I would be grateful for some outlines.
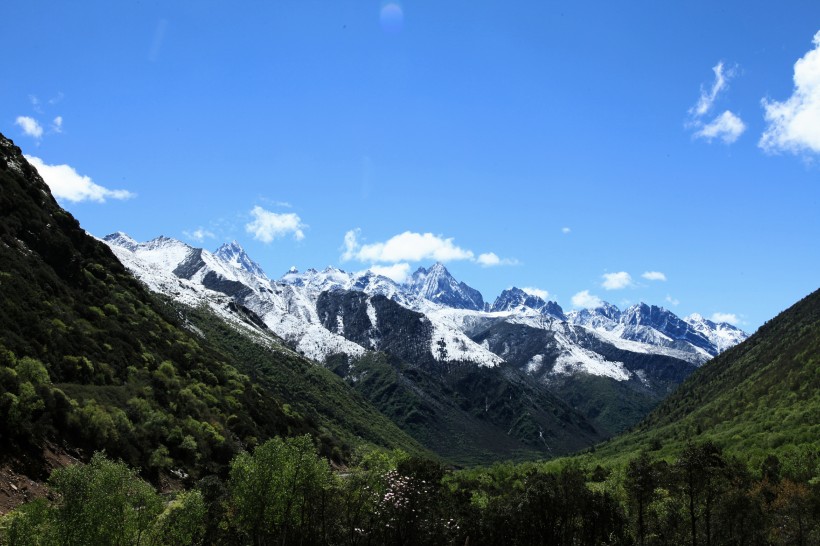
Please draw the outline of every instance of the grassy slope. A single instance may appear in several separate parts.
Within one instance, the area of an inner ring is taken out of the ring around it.
[[[727,450],[753,462],[757,462],[768,453],[781,453],[801,447],[820,449],[820,291],[816,291],[765,324],[745,342],[727,351],[706,364],[686,381],[633,430],[599,446],[593,458],[611,461],[621,461],[633,456],[642,449],[656,449],[661,456],[677,453],[688,440],[713,440]]]

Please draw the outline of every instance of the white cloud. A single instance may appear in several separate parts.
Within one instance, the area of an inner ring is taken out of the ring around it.
[[[616,290],[628,287],[632,285],[632,279],[630,274],[622,271],[623,272],[607,273],[601,276],[604,280],[601,286],[607,290]]]
[[[563,234],[568,234],[571,232],[571,228],[567,227],[563,227],[561,230]]]
[[[62,116],[56,116],[53,121],[51,128],[53,132],[57,133],[61,133],[62,131],[63,120]]]
[[[759,146],[768,152],[788,151],[792,153],[807,152],[820,153],[820,30],[813,37],[814,48],[795,63],[793,80],[795,86],[792,96],[783,102],[762,100],[768,125],[759,142]]]
[[[701,93],[698,102],[688,111],[692,119],[686,124],[687,128],[695,128],[694,138],[702,138],[710,142],[717,137],[727,144],[733,143],[746,131],[746,126],[739,116],[728,110],[717,116],[707,124],[703,123],[702,118],[712,110],[718,96],[727,87],[729,80],[735,75],[735,69],[725,69],[723,62],[719,62],[713,69],[715,79],[710,89],[701,86]]]
[[[681,303],[678,299],[674,298],[670,295],[666,295],[665,301],[672,305],[673,306],[677,306]]]
[[[361,229],[356,229],[347,231],[344,236],[344,240],[343,245],[344,251],[341,257],[341,261],[349,261],[355,258],[356,252],[359,248],[358,237]]]
[[[184,231],[183,234],[188,238],[200,243],[207,239],[215,239],[216,237],[214,233],[201,227],[200,227],[193,231]]]
[[[716,100],[719,93],[726,88],[728,82],[734,75],[735,69],[724,70],[724,62],[720,62],[712,68],[715,75],[715,79],[710,89],[708,90],[702,86],[700,97],[696,105],[691,108],[689,112],[696,117],[701,117],[710,111]]]
[[[474,258],[474,252],[459,247],[454,244],[452,238],[445,238],[428,233],[421,234],[408,231],[395,236],[383,242],[361,245],[358,240],[359,230],[350,230],[345,234],[344,243],[345,250],[342,256],[342,260],[348,260],[355,259],[362,262],[381,263],[393,263],[407,261],[412,262],[424,260],[433,260],[441,262],[460,260],[470,260]]]
[[[648,271],[641,274],[642,278],[652,281],[666,281],[667,279],[664,273],[657,271]]]
[[[410,271],[410,264],[405,262],[384,266],[374,265],[369,268],[372,272],[389,278],[398,283],[403,283],[409,275]]]
[[[40,139],[43,134],[43,128],[35,119],[27,116],[18,116],[16,119],[15,124],[21,127],[25,135],[30,136],[36,139]]]
[[[550,293],[546,290],[540,289],[532,287],[524,287],[520,289],[527,294],[539,297],[544,300],[547,301]]]
[[[482,267],[486,267],[516,265],[519,263],[517,259],[501,258],[492,252],[480,254],[476,260]]]
[[[444,262],[468,260],[485,267],[519,265],[518,259],[502,258],[493,252],[480,253],[477,257],[473,251],[459,247],[453,242],[453,238],[445,238],[439,235],[406,231],[383,242],[363,244],[359,241],[360,229],[346,231],[340,260],[345,261],[354,260],[374,264],[398,264],[404,262],[417,262],[425,260]]]
[[[579,308],[596,308],[603,305],[603,301],[597,296],[590,294],[588,290],[584,290],[575,294],[571,299],[572,305]]]
[[[479,264],[485,267],[489,267],[499,265],[501,264],[501,260],[493,251],[488,253],[483,253],[478,256],[477,261]]]
[[[733,313],[726,313],[716,312],[712,314],[711,319],[714,322],[719,323],[723,322],[735,325],[739,324],[741,322],[737,315]]]
[[[303,229],[307,227],[296,213],[290,213],[280,214],[269,211],[259,206],[255,206],[251,211],[251,215],[255,218],[245,226],[246,232],[253,235],[254,239],[267,243],[271,242],[277,238],[292,234],[297,241],[303,240],[305,236]]]
[[[47,165],[39,158],[31,156],[24,156],[34,166],[47,184],[55,198],[75,202],[92,201],[102,203],[107,199],[129,199],[136,195],[126,190],[110,190],[93,182],[90,177],[78,174],[74,168],[68,165]]]
[[[746,129],[745,123],[735,114],[727,110],[718,116],[710,123],[702,126],[699,130],[694,133],[695,138],[703,138],[710,142],[716,138],[720,138],[724,143],[729,144],[734,143],[743,133]]]

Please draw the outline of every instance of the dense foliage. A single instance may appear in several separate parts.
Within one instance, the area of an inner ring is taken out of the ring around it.
[[[689,444],[669,463],[642,453],[623,468],[609,471],[570,464],[548,472],[541,464],[498,464],[490,468],[453,472],[430,460],[408,456],[402,452],[361,451],[354,466],[341,473],[332,472],[327,460],[320,456],[309,436],[286,439],[275,438],[234,458],[225,482],[214,475],[199,481],[193,489],[162,498],[123,463],[113,462],[98,453],[87,466],[74,466],[55,471],[50,481],[53,500],[37,500],[0,519],[0,542],[11,546],[33,544],[160,544],[447,545],[599,545],[603,544],[676,545],[811,545],[820,542],[820,453],[807,451],[783,460],[771,455],[760,469],[750,469],[711,443]]]

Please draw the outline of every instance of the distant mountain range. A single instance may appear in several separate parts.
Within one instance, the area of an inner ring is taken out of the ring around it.
[[[237,320],[231,302],[256,316],[257,325],[279,335],[291,348],[319,362],[329,362],[343,354],[351,362],[373,352],[385,352],[426,373],[442,374],[456,365],[460,371],[481,367],[515,371],[521,382],[571,404],[607,436],[633,424],[700,365],[748,335],[727,323],[716,324],[695,314],[682,320],[669,310],[641,303],[622,310],[611,304],[567,313],[557,304],[513,287],[502,292],[490,305],[477,290],[454,278],[442,263],[419,269],[402,285],[369,270],[353,273],[336,268],[289,270],[278,279],[271,280],[235,241],[212,253],[163,236],[140,244],[122,232],[104,238],[121,262],[152,289],[191,306],[205,305],[227,320]]]
[[[629,373],[618,373],[619,364],[588,353],[587,338],[612,345],[626,351],[663,355],[698,365],[748,337],[743,331],[727,323],[715,323],[695,314],[682,319],[665,308],[639,303],[622,311],[607,302],[596,308],[564,313],[560,305],[513,287],[502,292],[492,304],[486,303],[479,291],[455,279],[441,262],[418,270],[402,285],[370,271],[351,273],[332,267],[319,271],[313,268],[303,272],[292,269],[276,280],[271,280],[235,241],[224,245],[212,253],[165,236],[140,244],[124,233],[116,233],[103,238],[128,268],[153,289],[189,303],[222,303],[226,296],[235,299],[259,315],[266,326],[309,357],[322,361],[330,354],[343,353],[360,356],[365,350],[379,350],[378,340],[384,337],[378,315],[369,298],[383,296],[405,308],[423,314],[422,320],[429,324],[429,351],[431,359],[470,362],[480,365],[496,365],[503,359],[503,350],[495,351],[473,339],[499,323],[527,326],[562,334],[558,355],[574,369],[592,374],[628,377]],[[336,317],[320,316],[317,307],[322,292],[358,291],[367,296],[362,302],[367,306],[367,329],[374,335],[363,338],[364,331],[345,325],[344,308]],[[591,359],[598,361],[596,365],[587,365]],[[564,368],[551,368],[558,374]]]

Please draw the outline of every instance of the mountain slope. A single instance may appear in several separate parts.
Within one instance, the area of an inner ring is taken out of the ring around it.
[[[610,435],[622,432],[637,422],[663,398],[696,369],[695,365],[676,357],[660,354],[631,351],[620,348],[594,331],[567,323],[560,323],[538,328],[525,324],[498,322],[474,336],[474,340],[486,346],[552,394],[564,400]]]
[[[282,346],[276,337],[253,323],[254,314],[230,301],[223,302],[234,320],[209,338],[204,333],[213,316],[193,325],[194,310],[168,305],[152,294],[124,268],[106,245],[86,234],[75,219],[57,204],[45,183],[13,143],[0,134],[0,440],[0,460],[37,448],[47,439],[69,448],[103,449],[156,477],[174,470],[179,476],[218,471],[242,448],[278,434],[312,433],[327,456],[343,459],[354,445],[365,441],[421,453],[423,449],[333,375],[323,370],[311,374],[314,365]],[[227,341],[233,327],[254,334],[237,343]],[[335,393],[325,403],[317,393],[324,389]],[[196,261],[196,253],[186,249],[189,264]],[[281,377],[289,377],[287,388],[276,383]],[[306,407],[304,392],[317,401]]]
[[[459,465],[490,464],[499,460],[528,460],[567,454],[595,443],[605,435],[579,412],[547,391],[531,384],[521,373],[505,363],[495,367],[475,367],[468,364],[450,364],[445,373],[441,367],[421,368],[384,353],[372,353],[357,359],[346,359],[340,355],[329,360],[328,365],[354,388],[423,444],[451,462]]]
[[[816,291],[765,324],[747,340],[721,354],[695,372],[630,433],[615,439],[598,451],[601,455],[629,452],[648,447],[662,445],[664,450],[678,449],[689,439],[712,439],[728,449],[753,458],[764,453],[801,446],[820,448],[820,291]]]

